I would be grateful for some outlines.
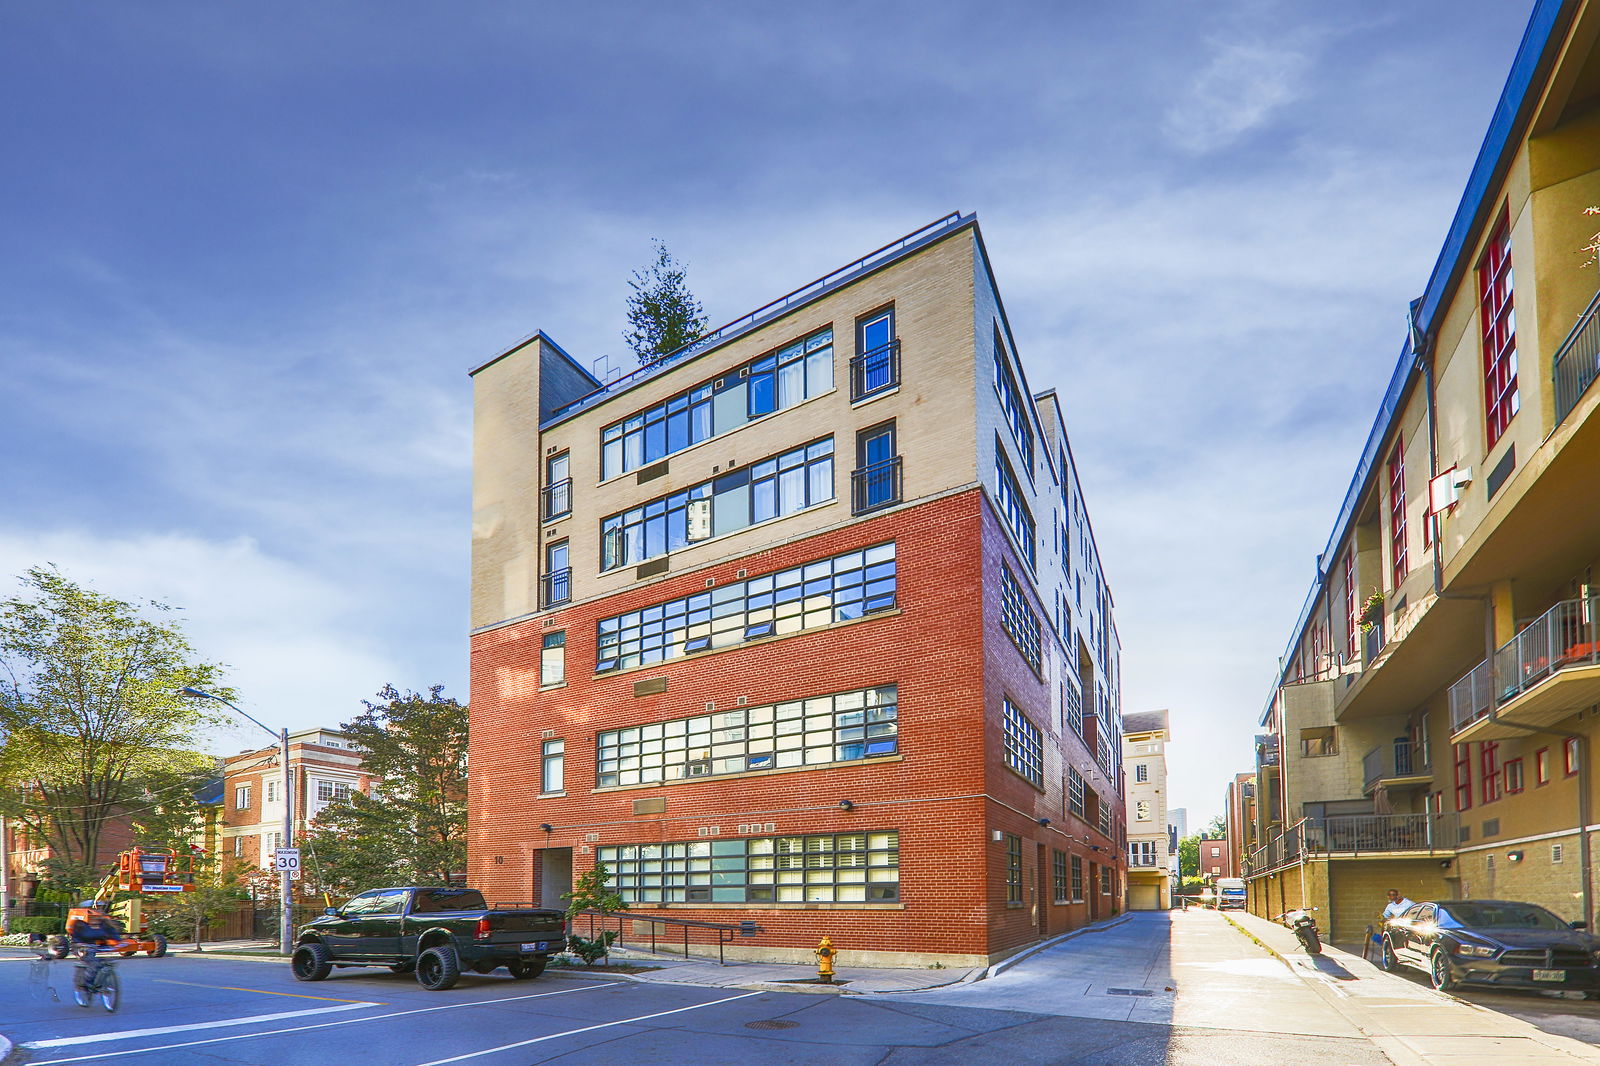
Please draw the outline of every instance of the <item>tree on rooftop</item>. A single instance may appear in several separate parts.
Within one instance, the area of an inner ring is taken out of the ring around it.
[[[629,285],[632,292],[627,301],[627,329],[622,336],[643,365],[651,364],[695,340],[704,333],[707,321],[702,305],[686,285],[684,266],[675,259],[660,240],[654,240],[656,258],[646,270],[635,271]]]

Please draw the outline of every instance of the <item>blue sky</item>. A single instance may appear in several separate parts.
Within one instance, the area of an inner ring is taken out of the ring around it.
[[[628,365],[621,337],[627,276],[665,239],[719,324],[953,209],[978,212],[1032,388],[1060,390],[1116,606],[1124,650],[1125,710],[1172,709],[1173,804],[1189,806],[1193,826],[1219,810],[1227,768],[1245,768],[1248,740],[1404,333],[1405,306],[1423,287],[1530,11],[1530,0],[1308,3],[1249,0],[1088,3],[671,4],[23,2],[0,6],[0,93],[8,102],[0,164],[0,361],[7,399],[0,424],[0,580],[47,560],[110,594],[176,603],[201,653],[227,663],[245,706],[270,723],[335,724],[385,682],[465,696],[471,366],[540,327],[581,359]]]

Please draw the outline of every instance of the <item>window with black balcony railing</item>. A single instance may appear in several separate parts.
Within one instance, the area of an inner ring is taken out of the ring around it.
[[[571,510],[571,479],[566,479],[547,486],[543,490],[543,517],[546,522],[569,514]]]
[[[900,341],[896,339],[853,357],[850,364],[851,400],[858,401],[896,387],[900,384]]]
[[[548,608],[571,600],[570,567],[545,574],[542,579],[542,605]]]
[[[865,466],[852,471],[852,510],[854,514],[861,514],[900,502],[902,498],[902,457],[895,456],[888,459]]]

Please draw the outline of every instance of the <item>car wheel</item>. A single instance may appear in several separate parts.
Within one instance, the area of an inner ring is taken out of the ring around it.
[[[319,943],[306,943],[296,950],[291,961],[292,971],[295,978],[302,981],[320,981],[327,978],[332,969],[331,956],[327,948]]]
[[[531,959],[519,959],[513,960],[507,964],[507,968],[513,978],[521,980],[526,980],[536,978],[544,972],[547,964],[547,959],[543,957]]]
[[[1398,970],[1400,964],[1389,937],[1385,935],[1381,941],[1379,963],[1380,968],[1387,972],[1394,972]]]
[[[158,958],[166,956],[168,946],[168,941],[163,935],[157,934],[153,938],[153,947],[146,952],[149,957]]]
[[[1442,948],[1436,948],[1432,954],[1430,962],[1430,975],[1433,987],[1440,991],[1449,991],[1457,987],[1459,983],[1454,973],[1447,952]]]
[[[411,974],[416,968],[416,959],[412,959],[393,964],[389,968],[393,974]]]
[[[458,981],[460,974],[459,958],[454,948],[446,945],[427,949],[419,956],[416,966],[417,981],[426,989],[432,991],[441,991],[453,987]]]

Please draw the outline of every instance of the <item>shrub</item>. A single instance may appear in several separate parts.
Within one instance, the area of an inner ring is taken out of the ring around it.
[[[11,926],[13,933],[35,933],[48,935],[65,933],[65,919],[53,917],[18,917],[12,919]]]

